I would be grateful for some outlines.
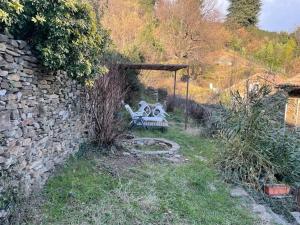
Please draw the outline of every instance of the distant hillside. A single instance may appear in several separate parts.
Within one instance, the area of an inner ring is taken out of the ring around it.
[[[193,99],[200,102],[209,102],[218,101],[220,93],[238,86],[246,80],[259,74],[273,74],[284,80],[300,72],[300,35],[283,33],[267,32],[254,27],[250,28],[234,28],[226,26],[218,20],[218,13],[213,10],[207,11],[196,0],[171,2],[167,1],[159,1],[156,5],[154,0],[110,0],[104,11],[103,25],[109,30],[116,49],[135,62],[160,63],[179,63],[191,65],[192,76],[190,94]],[[168,89],[171,94],[173,87],[173,77],[171,73],[142,72],[141,79],[145,86],[149,86]],[[185,95],[186,84],[180,81],[180,77],[187,72],[181,70],[178,75],[177,94]],[[199,7],[204,13],[199,13]]]

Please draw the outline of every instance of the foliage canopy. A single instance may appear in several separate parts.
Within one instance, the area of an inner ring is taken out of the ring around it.
[[[227,21],[230,23],[237,24],[244,27],[253,26],[255,26],[258,22],[258,17],[261,7],[261,0],[230,0],[231,4],[228,10],[229,11]]]
[[[108,36],[106,32],[97,21],[95,12],[88,2],[76,0],[64,0],[58,1],[50,0],[0,0],[0,32],[7,32],[11,34],[16,38],[26,40],[30,43],[43,65],[51,70],[65,70],[73,78],[82,81],[95,75],[102,72],[102,68],[99,63],[99,59],[103,54],[109,42]]]

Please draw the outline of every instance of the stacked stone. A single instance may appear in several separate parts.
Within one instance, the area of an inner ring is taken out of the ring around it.
[[[41,187],[45,182],[56,165],[62,163],[71,154],[77,151],[80,142],[82,137],[84,126],[83,113],[82,115],[83,105],[82,87],[76,82],[68,78],[65,72],[59,71],[54,73],[48,72],[39,65],[37,60],[32,54],[29,47],[26,42],[18,40],[14,40],[10,37],[0,34],[0,200],[5,193],[9,185],[22,191],[22,194],[28,195],[33,189]],[[0,209],[0,221],[7,213],[4,208]],[[7,175],[5,180],[4,174]]]

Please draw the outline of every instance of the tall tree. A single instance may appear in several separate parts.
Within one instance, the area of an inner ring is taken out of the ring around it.
[[[251,26],[255,26],[258,22],[258,18],[261,8],[261,4],[262,6],[261,0],[230,0],[231,4],[228,10],[229,12],[227,16],[227,22],[231,24],[235,24],[246,27]]]

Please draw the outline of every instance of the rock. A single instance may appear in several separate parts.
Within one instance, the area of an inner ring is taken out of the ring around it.
[[[209,183],[208,185],[208,189],[213,192],[217,191],[217,189],[213,183]]]
[[[0,43],[0,52],[5,52],[6,50],[6,45],[4,43]]]
[[[15,81],[19,81],[20,79],[20,75],[18,74],[12,74],[7,77],[9,79],[7,80]]]
[[[8,94],[8,98],[6,98],[10,101],[11,100],[16,100],[17,98],[18,97],[14,94]]]
[[[239,187],[235,187],[235,188],[231,190],[230,195],[232,197],[236,197],[234,198],[239,197],[248,197],[249,195],[243,188]]]
[[[37,61],[37,59],[35,57],[31,56],[24,56],[23,59],[29,62],[36,63]]]
[[[18,106],[17,102],[13,101],[9,101],[7,105],[6,104],[6,109],[11,110],[17,109],[18,107]]]
[[[66,120],[69,116],[69,112],[67,111],[60,111],[59,114],[60,117],[61,115],[62,119],[62,120]]]
[[[27,43],[24,41],[20,40],[16,41],[19,43],[19,49],[25,49],[23,48],[27,46]]]
[[[9,43],[10,44],[14,47],[17,48],[19,47],[19,45],[17,41],[15,40],[10,40]]]
[[[17,88],[21,88],[22,87],[22,83],[17,81],[12,81],[10,82],[13,87]]]
[[[17,57],[22,56],[20,54],[14,51],[13,51],[6,49],[6,51],[5,49],[6,53],[12,56]]]
[[[1,156],[0,157],[0,164],[4,164],[6,162],[6,158],[5,158]]]
[[[6,81],[2,81],[4,82],[1,82],[1,88],[5,89],[9,89],[10,87],[10,86]]]
[[[51,99],[58,99],[60,97],[58,95],[55,94],[47,96]]]
[[[8,212],[4,210],[0,210],[0,218],[4,218],[8,216]]]
[[[11,167],[12,165],[16,164],[17,160],[16,157],[12,156],[6,160],[5,163],[4,168],[7,169]]]
[[[33,70],[29,69],[23,69],[23,72],[26,74],[31,75],[35,72]]]
[[[125,156],[131,156],[131,153],[127,152],[126,152],[121,153]]]
[[[197,155],[194,157],[198,159],[202,162],[207,162],[208,161],[205,157],[198,155]]]
[[[291,212],[291,214],[294,218],[296,220],[297,224],[300,224],[300,212]]]
[[[5,151],[4,147],[1,147],[0,145],[0,155],[3,155]],[[0,192],[1,192],[1,191],[0,190]]]
[[[13,56],[9,55],[5,55],[5,58],[7,62],[12,63],[14,62],[14,60]]]
[[[5,96],[5,95],[7,92],[7,90],[3,89],[1,90],[0,91],[0,97]]]
[[[18,92],[17,95],[17,101],[20,101],[22,96],[22,92]]]
[[[0,35],[0,42],[7,42],[8,40],[8,36],[1,34]]]
[[[6,77],[8,75],[8,71],[0,70],[0,76],[2,77]]]
[[[1,112],[0,115],[0,132],[4,131],[10,128],[11,125],[10,120],[10,112],[8,111],[3,111],[5,112]]]
[[[20,118],[20,114],[18,110],[12,110],[11,115],[11,119],[14,120],[19,120]]]
[[[32,139],[31,138],[27,138],[23,140],[22,145],[23,146],[30,146],[32,142]]]
[[[22,130],[18,127],[17,128],[13,130],[7,131],[4,132],[5,136],[9,138],[15,138],[17,139],[23,136],[23,134]]]

